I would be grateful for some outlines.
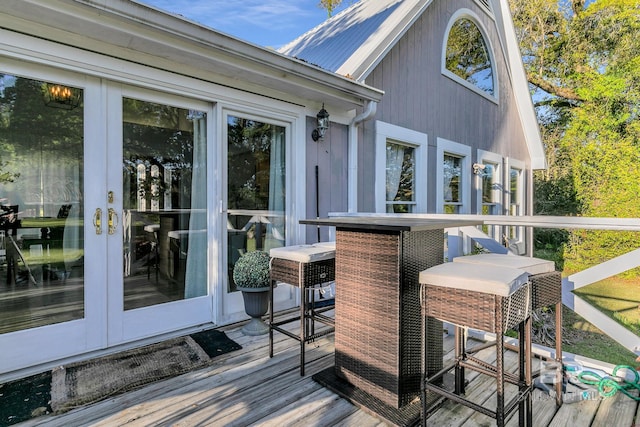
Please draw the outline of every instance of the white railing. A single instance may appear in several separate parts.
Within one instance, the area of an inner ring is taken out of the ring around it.
[[[640,248],[563,278],[562,289],[562,303],[581,316],[632,352],[640,355],[640,338],[620,324],[578,296],[572,291],[640,266]],[[450,219],[479,220],[485,225],[504,227],[525,227],[528,231],[527,254],[532,255],[532,228],[559,229],[575,229],[629,231],[640,231],[640,218],[603,218],[544,216],[467,215],[431,214],[386,214],[364,213],[332,213],[331,216],[397,216],[433,219]],[[448,257],[452,258],[458,254],[465,252],[465,238],[472,240],[491,252],[507,253],[507,249],[475,227],[463,227],[448,230]]]

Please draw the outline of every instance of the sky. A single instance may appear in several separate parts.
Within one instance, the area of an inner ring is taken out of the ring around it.
[[[318,6],[320,0],[135,0],[165,11],[181,15],[190,20],[257,45],[276,49],[293,40],[327,19],[327,11]],[[352,4],[353,0],[343,0],[342,5],[333,12],[335,14]]]

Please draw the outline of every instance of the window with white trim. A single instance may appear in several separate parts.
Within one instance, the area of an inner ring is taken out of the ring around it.
[[[392,140],[387,140],[386,147],[386,213],[410,213],[415,211],[415,147],[405,145]]]
[[[502,158],[500,155],[482,150],[478,150],[478,164],[477,173],[478,179],[477,184],[479,205],[478,212],[484,215],[497,215],[501,214],[502,203],[501,202],[501,168]]]
[[[442,63],[442,70],[443,74],[484,96],[493,100],[497,99],[497,83],[492,48],[485,31],[478,18],[473,11],[466,9],[460,9],[451,18],[445,33]]]
[[[471,148],[467,146],[440,138],[438,138],[437,147],[439,164],[439,168],[437,178],[437,188],[438,192],[437,207],[437,212],[452,214],[469,213],[470,203],[471,167],[470,159],[471,153]]]
[[[502,181],[501,177],[502,171],[502,157],[498,154],[482,150],[478,150],[478,164],[473,166],[476,175],[477,203],[478,201],[477,212],[483,215],[498,215],[502,214]],[[482,225],[482,230],[489,236],[500,242],[500,233],[499,226]]]
[[[444,153],[443,174],[443,184],[444,206],[444,213],[460,213],[460,208],[462,204],[462,158],[454,154]]]
[[[509,173],[508,177],[509,181],[508,202],[508,215],[516,216],[520,216],[524,215],[524,163],[516,160],[510,159],[508,163],[509,165]],[[515,243],[521,243],[524,239],[524,227],[512,226],[506,230],[506,237],[510,244]]]
[[[426,212],[426,185],[418,187],[417,183],[426,182],[427,143],[428,139],[426,134],[383,122],[377,120],[376,125],[376,177],[375,186],[376,212],[403,213]]]

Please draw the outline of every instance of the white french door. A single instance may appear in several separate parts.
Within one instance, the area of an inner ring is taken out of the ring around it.
[[[211,127],[211,104],[112,84],[108,90],[107,184],[103,194],[107,245],[108,346],[206,323],[212,322],[212,301],[209,283],[209,228],[208,131]]]
[[[270,118],[255,111],[250,114],[238,108],[223,111],[209,102],[130,86],[105,79],[5,58],[0,66],[0,314],[0,378],[5,374],[204,324],[222,324],[246,319],[242,298],[232,282],[233,264],[244,252],[286,245],[286,234],[293,226],[289,211],[294,193],[291,166],[293,116]],[[276,289],[276,309],[292,308],[298,301],[297,289],[284,285]]]
[[[2,177],[0,183],[0,314],[0,374],[103,348],[107,345],[106,327],[107,305],[107,240],[93,231],[93,216],[102,199],[99,189],[104,186],[106,174],[106,148],[102,135],[106,127],[100,116],[101,82],[97,79],[13,60],[3,60],[0,72],[0,108],[5,119],[0,123],[0,152]]]
[[[5,59],[0,67],[0,108],[4,119],[0,121],[0,344],[0,375],[213,321],[209,242],[210,176],[209,131],[212,127],[212,104],[125,87],[105,80]]]

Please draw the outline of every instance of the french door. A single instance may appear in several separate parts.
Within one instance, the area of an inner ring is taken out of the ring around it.
[[[107,234],[108,344],[112,345],[212,321],[212,302],[209,283],[209,229],[208,130],[211,126],[211,104],[112,84],[108,90],[108,128],[118,132],[107,131],[107,184],[105,190],[105,229]]]
[[[106,123],[100,123],[101,81],[76,74],[59,72],[48,68],[4,59],[0,75],[0,167],[0,365],[0,374],[106,347],[107,289],[107,239],[92,230],[93,214],[102,202],[100,187],[106,182],[106,145],[99,135],[106,129]]]
[[[209,223],[208,131],[211,127],[211,104],[126,87],[99,79],[7,59],[0,70],[0,344],[0,373],[1,374],[213,321],[209,243],[211,227]]]

